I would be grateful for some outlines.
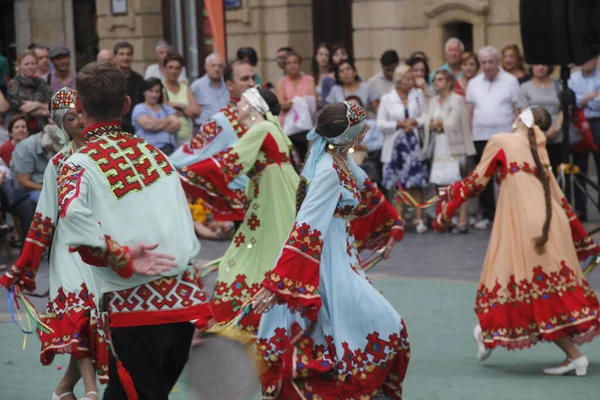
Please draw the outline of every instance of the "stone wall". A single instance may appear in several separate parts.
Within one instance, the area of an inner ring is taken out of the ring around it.
[[[266,81],[275,82],[283,75],[276,62],[276,52],[279,47],[289,46],[295,49],[304,59],[302,66],[305,71],[309,71],[312,54],[312,8],[310,0],[242,0],[243,6],[240,10],[227,10],[226,14],[227,26],[226,24],[228,59],[234,59],[238,48],[244,46],[254,47],[259,56],[259,63],[257,67],[257,73]]]
[[[135,71],[143,75],[147,65],[155,62],[155,47],[158,41],[163,39],[163,28],[161,8],[161,0],[128,0],[128,15],[111,15],[110,0],[96,0],[97,26],[98,35],[100,39],[99,49],[107,48],[112,50],[115,43],[126,40],[134,46],[134,61],[132,67]]]

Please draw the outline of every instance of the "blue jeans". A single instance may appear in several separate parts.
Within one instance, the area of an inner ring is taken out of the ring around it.
[[[589,159],[590,155],[593,155],[597,171],[597,180],[596,184],[600,186],[600,153],[596,152],[586,152],[582,153],[577,153],[573,154],[573,160],[575,165],[579,167],[581,174],[588,177],[589,163]],[[584,222],[587,218],[587,205],[588,199],[584,192],[575,184],[574,196],[575,204],[575,211]],[[600,150],[600,121],[589,121],[594,140]],[[589,192],[595,201],[600,201],[600,195],[595,190],[590,188]],[[585,182],[581,182],[582,186],[587,190]]]
[[[42,191],[30,191],[28,197],[28,199],[32,201],[37,204],[37,201],[38,203],[41,192]]]

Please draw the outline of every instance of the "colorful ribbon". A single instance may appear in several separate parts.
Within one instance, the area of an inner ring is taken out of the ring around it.
[[[221,263],[222,259],[222,257],[208,262],[200,267],[199,266],[199,270],[201,274],[201,278],[203,279],[215,272],[218,271],[220,263]]]
[[[387,250],[387,245],[379,247],[375,250],[368,256],[364,260],[359,260],[361,268],[366,272],[373,268],[376,265],[383,260],[384,255]]]
[[[9,313],[13,322],[24,334],[23,349],[26,349],[27,335],[31,335],[38,331],[42,331],[46,333],[50,333],[55,332],[48,325],[43,322],[43,318],[37,311],[34,306],[24,294],[19,285],[12,285],[8,288],[7,295],[7,302]],[[21,307],[23,307],[28,328],[25,328],[24,323],[24,319],[21,315]]]
[[[394,196],[396,201],[401,202],[418,209],[422,209],[430,207],[435,205],[441,199],[440,195],[437,195],[429,199],[423,203],[419,203],[406,191],[400,187],[394,188]]]
[[[582,267],[582,271],[584,275],[585,276],[586,276],[596,268],[600,263],[600,254],[596,254],[596,255],[589,257],[588,259]]]

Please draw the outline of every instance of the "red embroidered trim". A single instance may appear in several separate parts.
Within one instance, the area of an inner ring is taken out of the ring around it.
[[[79,246],[75,248],[70,248],[70,252],[78,252],[85,263],[99,267],[110,267],[122,277],[127,278],[131,277],[134,273],[133,268],[133,257],[130,249],[126,246],[121,246],[109,236],[105,235],[106,248],[86,246]]]
[[[261,288],[260,283],[248,284],[247,277],[243,274],[239,274],[233,282],[229,284],[222,281],[216,282],[211,304],[211,309],[217,322],[224,322],[232,320],[241,309],[242,305],[253,297]],[[256,334],[260,320],[260,315],[253,313],[241,319],[240,324],[243,329]]]
[[[531,280],[523,279],[518,283],[512,275],[505,288],[497,283],[492,290],[482,285],[477,293],[475,310],[479,318],[486,347],[502,346],[511,349],[520,349],[531,346],[539,340],[553,341],[565,336],[581,335],[579,342],[589,340],[600,333],[600,322],[599,318],[600,306],[594,292],[584,278],[580,284],[572,269],[563,261],[560,270],[549,273],[544,272],[541,266],[534,268]]]
[[[68,162],[64,165],[57,181],[58,191],[58,200],[59,216],[62,218],[66,216],[67,209],[71,202],[78,197],[80,189],[80,182],[86,170],[80,165]]]
[[[55,229],[55,225],[50,217],[44,217],[40,212],[36,212],[33,219],[26,237],[26,241],[30,242],[33,244],[46,248],[52,241]]]

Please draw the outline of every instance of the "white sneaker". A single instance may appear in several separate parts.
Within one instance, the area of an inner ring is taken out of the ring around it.
[[[488,219],[482,219],[474,224],[474,228],[477,229],[481,230],[485,230],[489,228],[490,222]]]
[[[491,349],[486,349],[483,341],[482,334],[482,330],[479,324],[474,327],[473,336],[477,344],[477,357],[480,361],[484,361],[491,355],[492,351]]]
[[[552,375],[556,376],[568,374],[574,371],[577,376],[586,376],[587,372],[587,368],[589,363],[586,356],[582,356],[573,360],[569,359],[570,362],[566,365],[558,366],[560,367],[546,368],[542,372],[547,375]]]
[[[427,232],[428,230],[428,228],[427,227],[422,219],[417,219],[414,221],[416,225],[416,230],[418,234],[423,234]]]

